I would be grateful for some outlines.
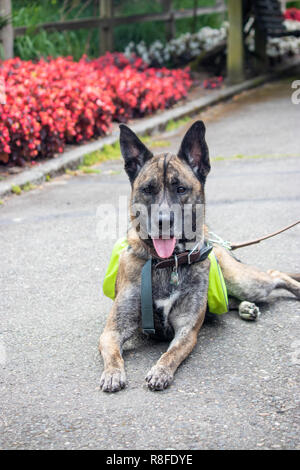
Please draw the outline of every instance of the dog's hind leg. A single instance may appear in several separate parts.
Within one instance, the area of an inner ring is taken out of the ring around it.
[[[276,285],[275,289],[276,288],[282,288],[287,290],[294,294],[296,297],[300,299],[300,282],[294,279],[289,275],[276,270],[268,270],[267,272],[274,281],[275,279]],[[296,274],[295,277],[299,277]]]
[[[240,317],[246,320],[254,320],[258,318],[259,314],[259,310],[255,303],[258,302],[266,301],[271,293],[275,289],[282,288],[292,292],[298,298],[300,298],[300,283],[285,274],[278,271],[271,271],[265,272],[261,271],[255,267],[244,264],[238,261],[225,249],[219,246],[214,246],[214,251],[222,270],[229,295],[240,301],[238,308]],[[236,308],[234,304],[231,302],[232,308]]]

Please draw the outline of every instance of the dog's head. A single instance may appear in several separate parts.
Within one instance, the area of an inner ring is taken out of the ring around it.
[[[205,139],[205,127],[203,121],[198,121],[193,124],[184,137],[177,155],[167,153],[154,156],[151,152],[125,124],[120,126],[120,140],[121,150],[125,163],[125,168],[132,186],[132,193],[130,209],[131,219],[138,235],[148,247],[154,249],[159,258],[168,258],[175,252],[184,251],[199,242],[203,239],[204,209],[204,188],[206,177],[210,170],[208,149]]]

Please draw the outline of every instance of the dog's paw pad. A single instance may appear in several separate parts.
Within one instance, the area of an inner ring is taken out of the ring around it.
[[[250,321],[254,321],[257,320],[260,315],[260,311],[258,307],[253,303],[245,301],[239,305],[239,315],[242,319]]]
[[[122,370],[117,369],[115,370],[104,371],[101,377],[100,382],[100,389],[104,392],[116,392],[124,388],[126,384],[126,379],[125,374]]]
[[[161,366],[154,366],[149,372],[147,375],[145,379],[149,388],[149,389],[154,390],[161,391],[165,389],[169,386],[173,379],[173,375],[165,368]]]

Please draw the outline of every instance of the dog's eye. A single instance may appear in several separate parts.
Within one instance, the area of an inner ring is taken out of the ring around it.
[[[180,187],[177,187],[177,193],[182,194],[184,194],[186,192],[186,188],[182,186],[178,186]]]
[[[153,188],[150,184],[149,186],[146,186],[145,189],[144,187],[142,191],[146,194],[148,195],[152,194],[153,190]]]

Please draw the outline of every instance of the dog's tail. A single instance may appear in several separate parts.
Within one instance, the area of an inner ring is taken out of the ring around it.
[[[300,273],[286,273],[288,276],[297,281],[300,282]]]

